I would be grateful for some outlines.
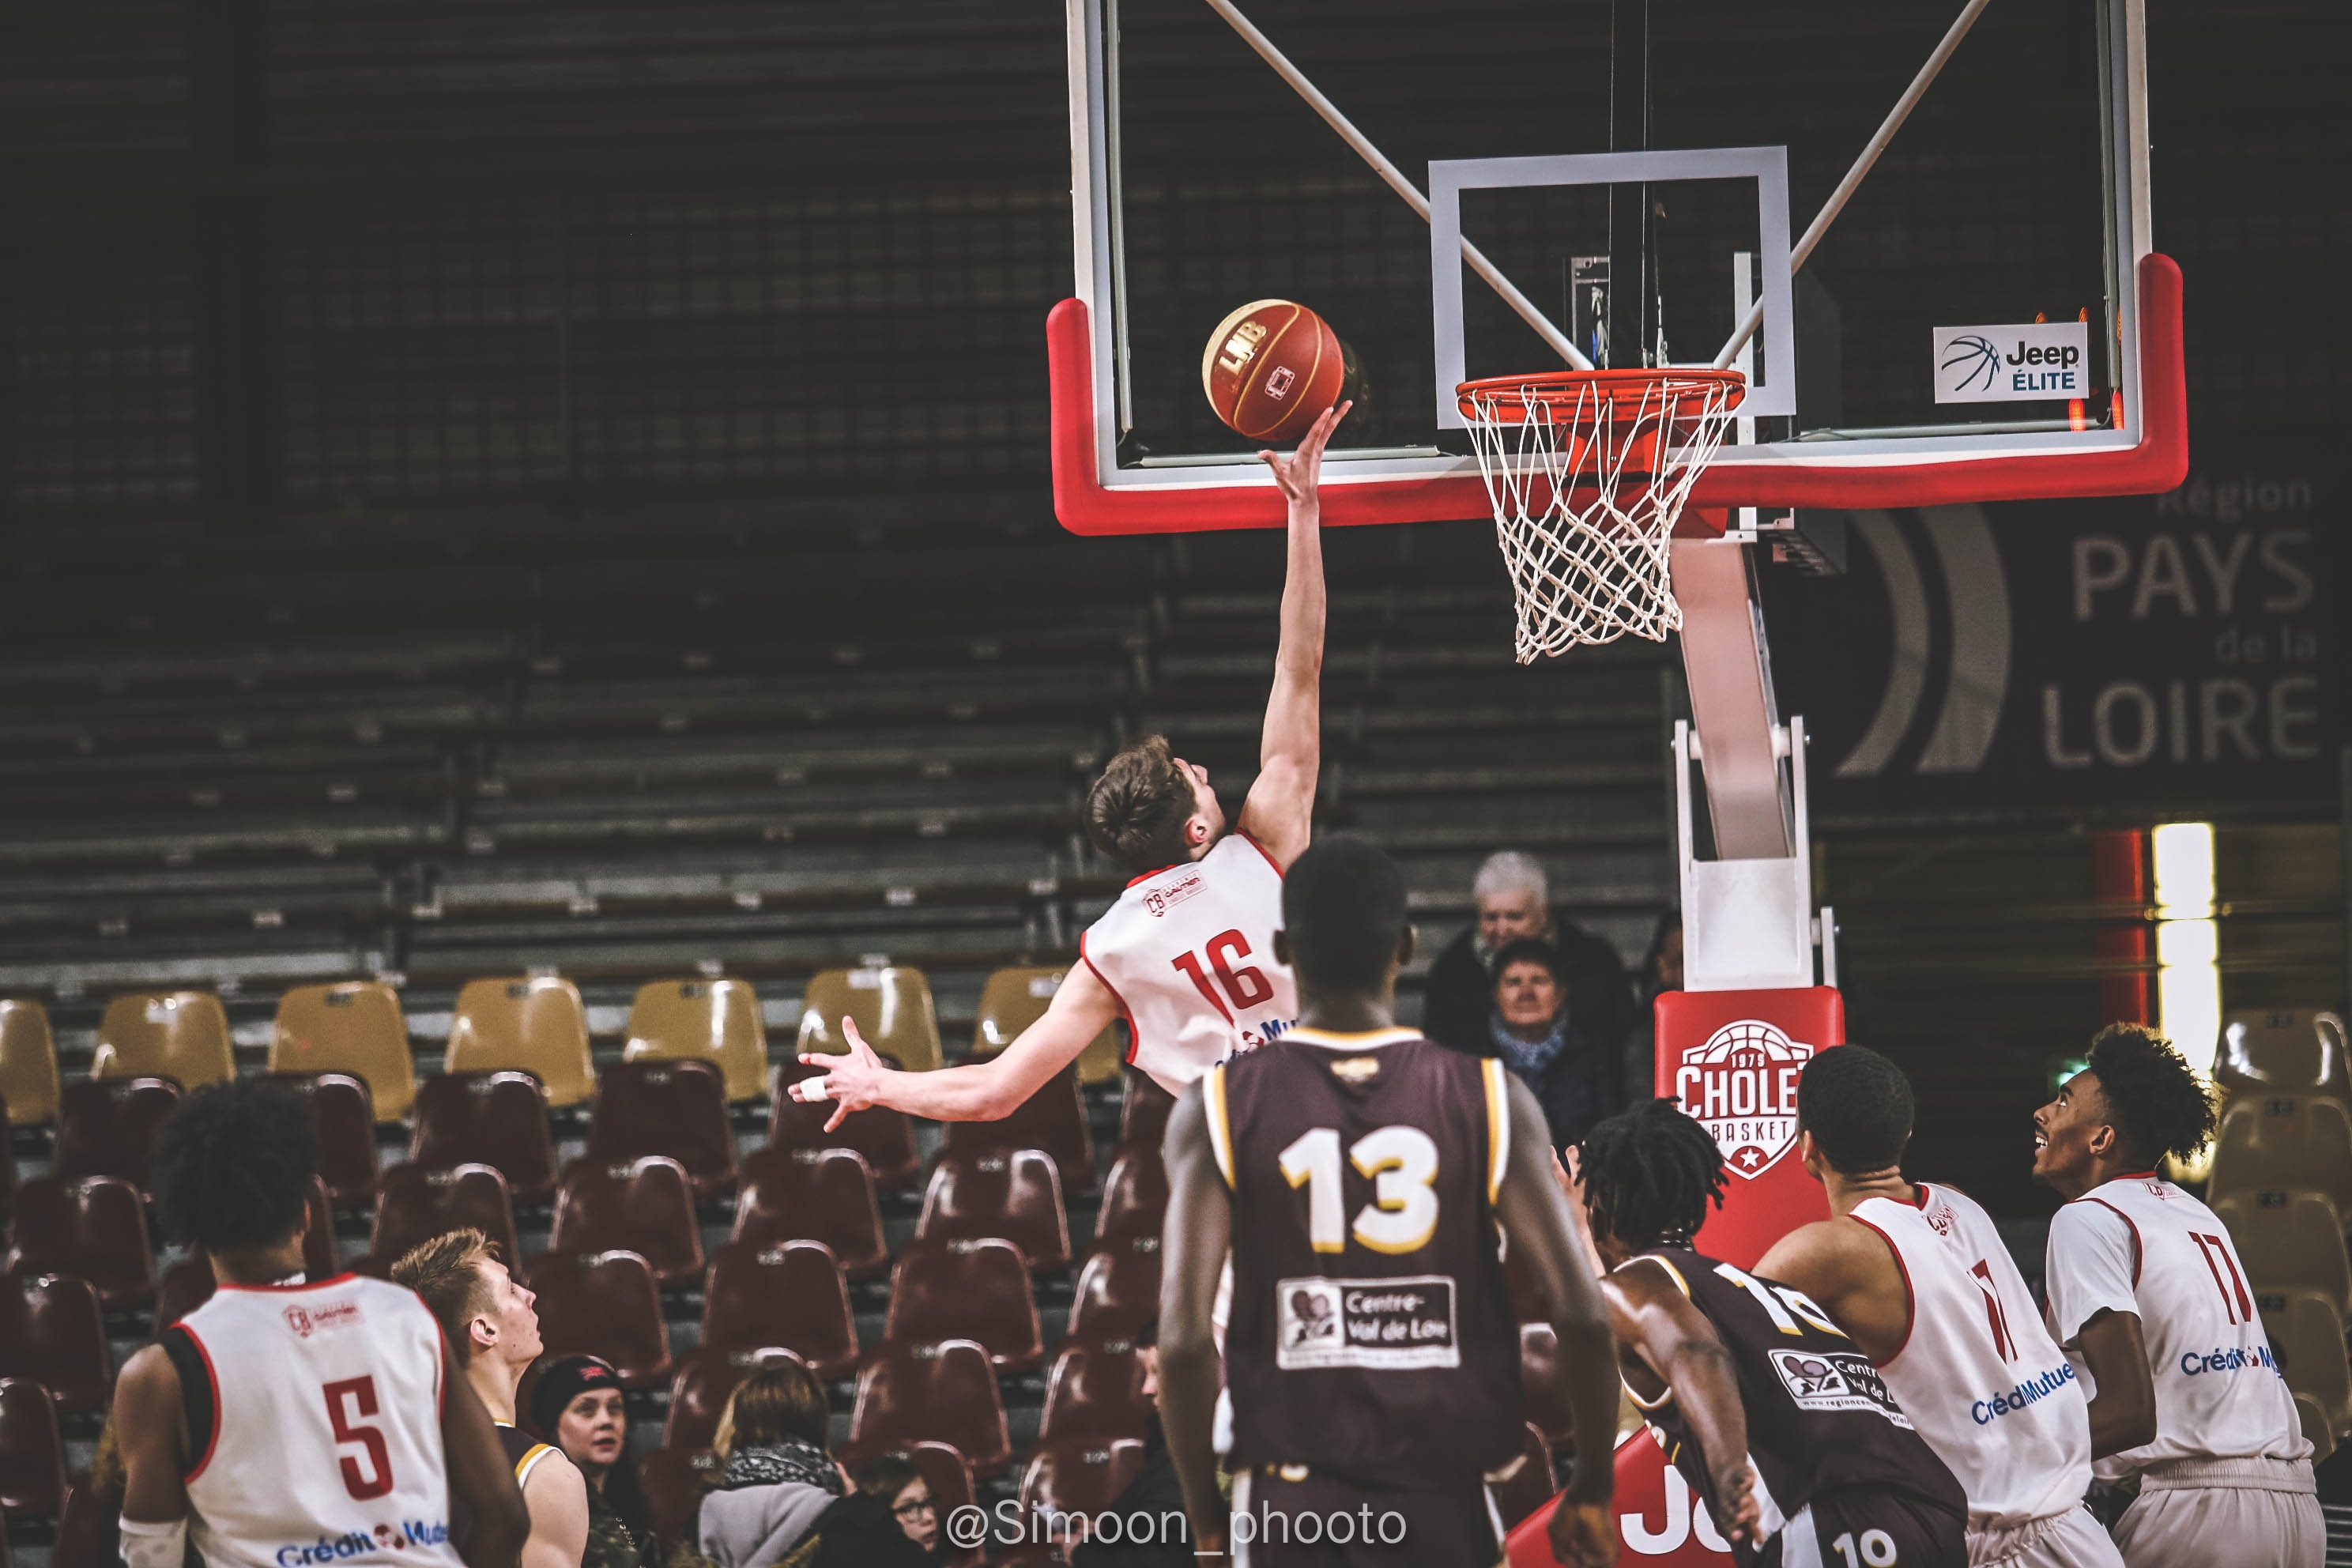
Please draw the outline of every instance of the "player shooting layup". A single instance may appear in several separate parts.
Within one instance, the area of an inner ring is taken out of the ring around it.
[[[1284,872],[1307,847],[1319,768],[1319,685],[1326,614],[1318,487],[1322,453],[1349,404],[1340,404],[1316,421],[1290,459],[1262,452],[1288,503],[1288,546],[1275,681],[1264,721],[1260,771],[1232,832],[1202,767],[1175,756],[1156,734],[1115,755],[1088,796],[1087,833],[1098,848],[1135,874],[1119,900],[1084,935],[1080,957],[1043,1016],[991,1061],[919,1073],[891,1069],[845,1017],[845,1055],[803,1055],[803,1063],[829,1069],[793,1086],[797,1100],[835,1101],[829,1131],[851,1111],[879,1104],[935,1121],[990,1121],[1009,1115],[1120,1016],[1133,1036],[1129,1059],[1171,1092],[1180,1091],[1220,1059],[1257,1047],[1289,1027],[1298,1012],[1292,975],[1273,953]]]

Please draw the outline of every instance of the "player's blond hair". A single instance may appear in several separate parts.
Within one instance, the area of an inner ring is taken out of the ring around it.
[[[1090,792],[1085,811],[1087,837],[1100,851],[1135,873],[1150,872],[1189,858],[1184,828],[1196,805],[1192,779],[1177,763],[1166,737],[1155,733],[1129,746],[1111,758]]]
[[[470,1324],[474,1318],[490,1310],[493,1304],[482,1265],[496,1258],[496,1249],[483,1232],[468,1227],[448,1231],[409,1250],[391,1267],[390,1279],[417,1293],[439,1323],[459,1366],[468,1363],[471,1354]]]

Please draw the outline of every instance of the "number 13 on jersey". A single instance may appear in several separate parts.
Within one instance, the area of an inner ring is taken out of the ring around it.
[[[1364,1135],[1347,1151],[1348,1159],[1361,1175],[1374,1182],[1375,1201],[1361,1207],[1349,1222],[1345,1216],[1339,1131],[1329,1127],[1310,1129],[1280,1152],[1281,1172],[1291,1187],[1307,1186],[1309,1241],[1315,1252],[1342,1254],[1349,1235],[1367,1248],[1394,1256],[1418,1251],[1429,1243],[1437,1226],[1440,1205],[1432,1186],[1440,1167],[1435,1141],[1419,1128],[1393,1123]]]

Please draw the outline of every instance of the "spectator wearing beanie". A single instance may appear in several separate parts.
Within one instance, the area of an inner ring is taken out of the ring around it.
[[[1496,954],[1493,998],[1484,1054],[1498,1057],[1534,1094],[1545,1114],[1554,1148],[1579,1142],[1592,1126],[1619,1108],[1613,1084],[1612,1054],[1577,1027],[1556,951],[1541,941],[1521,939]]]
[[[1486,859],[1474,882],[1476,920],[1435,956],[1425,981],[1422,1028],[1426,1037],[1465,1053],[1490,1055],[1488,1022],[1498,953],[1513,942],[1532,937],[1548,942],[1558,952],[1555,965],[1578,1029],[1586,1038],[1611,1046],[1612,1092],[1622,1094],[1615,1049],[1633,1022],[1636,1003],[1621,959],[1609,942],[1557,918],[1549,906],[1546,873],[1532,856],[1507,850]]]
[[[587,1482],[589,1531],[582,1568],[662,1568],[665,1552],[654,1529],[652,1510],[640,1483],[635,1461],[628,1453],[627,1415],[617,1373],[610,1363],[593,1355],[577,1354],[555,1359],[544,1367],[532,1397],[531,1416],[538,1429],[575,1464]]]

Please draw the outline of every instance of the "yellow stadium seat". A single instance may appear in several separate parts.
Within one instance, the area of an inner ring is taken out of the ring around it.
[[[1067,972],[1063,967],[1018,967],[995,970],[983,985],[971,1050],[975,1057],[992,1056],[1002,1050],[1044,1014]],[[1076,1062],[1080,1082],[1088,1085],[1118,1081],[1124,1071],[1124,1048],[1116,1026],[1106,1028],[1083,1049]]]
[[[2307,1289],[2321,1295],[2342,1316],[2352,1304],[2352,1260],[2347,1258],[2337,1211],[2327,1195],[2309,1191],[2236,1192],[2214,1198],[2211,1207],[2226,1226],[2257,1293]]]
[[[2310,1459],[2315,1464],[2328,1458],[2336,1446],[2335,1434],[2330,1430],[2327,1418],[2316,1402],[2308,1396],[2298,1394],[2294,1398],[2302,1430],[2315,1448]]]
[[[37,1001],[0,998],[0,1097],[6,1100],[8,1124],[19,1127],[44,1124],[56,1119],[60,1090],[59,1077],[52,1033],[46,1009]]]
[[[2217,1138],[2209,1192],[2215,1194],[2251,1191],[2311,1190],[2326,1194],[2341,1213],[2352,1207],[2352,1111],[2332,1098],[2270,1092],[2249,1095],[2228,1107]]]
[[[549,1106],[559,1109],[585,1102],[593,1091],[593,1078],[584,1007],[575,984],[559,976],[482,978],[467,983],[458,995],[445,1058],[447,1072],[520,1068],[540,1078]]]
[[[377,1123],[401,1122],[407,1118],[415,1096],[416,1079],[405,1023],[395,991],[388,984],[373,980],[292,988],[281,997],[274,1025],[269,1060],[271,1072],[345,1072],[367,1082]]]
[[[652,982],[638,989],[630,1013],[625,1058],[691,1058],[710,1061],[722,1071],[730,1101],[756,1100],[767,1094],[768,1048],[760,1000],[749,983],[736,979],[691,979]]]
[[[845,1015],[854,1019],[865,1042],[908,1070],[929,1070],[942,1066],[943,1055],[930,989],[921,971],[905,967],[869,967],[852,970],[827,970],[812,976],[805,990],[797,1047],[799,1052],[843,1053],[847,1047],[839,1021]]]
[[[2347,1062],[2346,1033],[2342,1020],[2333,1013],[2308,1010],[2237,1012],[2227,1016],[2214,1066],[2214,1079],[2233,1100],[2259,1093],[2323,1095],[2352,1105],[2352,1062]]]
[[[2331,1433],[2352,1430],[2352,1362],[2347,1362],[2344,1321],[2324,1295],[2308,1289],[2261,1290],[2257,1298],[2265,1332],[2290,1387],[2297,1395],[2315,1402]]]
[[[163,993],[133,993],[113,998],[101,1016],[90,1078],[99,1079],[154,1075],[173,1078],[186,1090],[236,1076],[226,1015],[217,995],[207,992],[181,991]]]

